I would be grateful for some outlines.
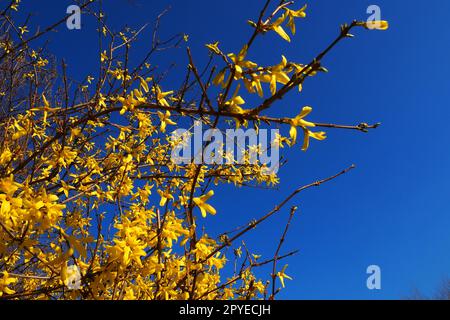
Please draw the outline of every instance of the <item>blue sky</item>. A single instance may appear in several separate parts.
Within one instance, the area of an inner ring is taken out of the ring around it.
[[[302,106],[309,105],[315,108],[310,118],[314,121],[350,124],[382,122],[381,128],[367,134],[337,130],[328,130],[328,140],[321,142],[314,141],[306,154],[296,147],[285,154],[290,162],[280,171],[281,184],[277,190],[223,188],[212,204],[219,210],[209,223],[212,233],[230,229],[266,212],[297,187],[328,176],[354,163],[358,168],[342,178],[300,195],[291,203],[299,206],[299,214],[293,223],[284,248],[285,252],[299,248],[301,253],[289,259],[287,273],[294,277],[279,297],[287,299],[401,299],[417,288],[431,295],[443,278],[450,275],[450,206],[449,202],[450,154],[447,129],[449,116],[450,32],[448,25],[449,0],[418,1],[382,0],[371,1],[351,0],[313,0],[308,3],[308,17],[297,24],[297,33],[290,46],[274,34],[268,34],[256,42],[248,57],[259,62],[278,63],[283,52],[290,61],[308,62],[335,38],[340,23],[367,19],[366,8],[372,4],[381,6],[382,18],[390,21],[390,30],[382,33],[357,29],[355,38],[342,42],[323,62],[330,72],[311,79],[306,83],[302,94],[292,94],[276,105],[276,114],[295,116]],[[171,9],[161,22],[162,37],[181,32],[190,35],[189,44],[197,62],[208,58],[204,44],[219,40],[224,51],[237,52],[249,37],[251,30],[246,23],[247,18],[256,20],[263,0],[235,0],[220,1],[142,0],[104,0],[109,22],[118,29],[126,24],[136,29],[148,22],[152,23],[157,15],[170,5]],[[82,80],[97,66],[97,37],[93,21],[86,17],[81,31],[72,31],[62,28],[51,36],[49,47],[59,58],[64,57],[74,78]],[[287,208],[245,239],[251,250],[271,256],[289,212]],[[47,1],[24,3],[24,7],[34,12],[34,21],[46,25],[63,15],[71,1]],[[372,264],[380,265],[382,273],[382,290],[372,292],[366,288],[366,267]],[[156,64],[163,66],[175,61],[182,71],[186,61],[183,49],[157,57]],[[136,57],[151,45],[151,32],[142,33],[135,51]],[[183,79],[176,70],[167,78],[178,85]]]

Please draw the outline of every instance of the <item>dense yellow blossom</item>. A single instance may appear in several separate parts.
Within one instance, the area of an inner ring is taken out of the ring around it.
[[[317,127],[331,127],[309,120],[312,107],[305,107],[293,118],[271,116],[264,112],[292,90],[301,90],[306,79],[327,70],[321,65],[321,55],[310,63],[292,61],[278,52],[270,64],[261,64],[253,54],[252,45],[257,36],[274,32],[286,41],[293,42],[298,19],[306,17],[306,6],[294,8],[289,1],[266,12],[257,23],[250,21],[254,34],[249,41],[236,47],[236,54],[221,50],[217,41],[206,45],[214,66],[200,73],[188,49],[190,61],[182,87],[166,85],[163,73],[153,63],[151,54],[189,42],[186,34],[163,45],[158,40],[141,64],[132,67],[130,52],[139,32],[126,28],[118,33],[109,29],[103,15],[96,17],[103,24],[98,33],[104,42],[98,53],[100,72],[85,72],[82,83],[71,83],[64,62],[60,72],[44,48],[32,48],[37,43],[22,39],[37,29],[24,25],[9,29],[0,42],[0,65],[8,72],[17,73],[17,84],[0,83],[0,99],[8,102],[0,126],[0,299],[67,299],[250,299],[273,298],[277,292],[268,293],[268,283],[257,277],[254,269],[259,265],[276,264],[276,259],[251,253],[245,244],[237,244],[237,239],[254,230],[259,222],[249,213],[248,224],[221,235],[207,234],[209,224],[215,221],[210,215],[220,215],[230,220],[233,213],[219,207],[221,184],[240,187],[259,186],[273,187],[281,181],[276,172],[267,173],[267,163],[250,161],[250,153],[263,154],[262,144],[252,145],[243,154],[241,164],[227,151],[216,153],[223,163],[198,163],[192,153],[182,165],[172,160],[171,153],[176,144],[169,131],[185,127],[190,129],[198,122],[211,129],[238,129],[241,125],[257,132],[277,126],[278,130],[265,149],[290,147],[297,143],[298,130],[304,131],[303,150],[308,150],[310,139],[325,140],[326,134]],[[9,17],[7,25],[16,26],[10,12],[19,10],[20,0],[14,0],[2,14]],[[286,266],[280,271],[274,270],[271,278],[285,287]],[[372,28],[368,22],[355,22],[341,29],[344,34],[353,27]],[[387,21],[376,21],[376,30],[388,29]],[[203,157],[209,144],[205,142],[196,149]],[[363,124],[353,128],[363,131],[370,126]],[[74,277],[79,287],[70,288]],[[338,41],[348,35],[341,34]]]

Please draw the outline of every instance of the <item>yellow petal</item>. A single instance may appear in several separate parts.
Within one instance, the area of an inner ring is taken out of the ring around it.
[[[233,101],[235,104],[240,105],[245,104],[245,100],[240,96],[238,96],[234,98]]]
[[[256,88],[258,94],[262,99],[263,95],[263,90],[261,84],[262,83],[258,80],[255,80],[253,83]]]
[[[248,45],[246,44],[241,50],[238,55],[238,61],[242,61],[245,57],[247,54],[248,49]]]
[[[306,121],[302,119],[298,119],[296,122],[297,127],[298,126],[309,127],[314,127],[317,126],[313,123],[308,121]]]
[[[223,83],[225,77],[226,69],[224,69],[220,71],[213,80],[213,84],[215,85],[219,85],[219,84]]]
[[[166,128],[166,122],[164,121],[161,122],[160,130],[163,134],[164,133]]]
[[[270,86],[271,94],[274,95],[276,94],[277,88],[277,83],[276,79],[277,80],[276,76],[273,75],[270,82]]]
[[[206,218],[207,214],[205,209],[203,208],[205,207],[199,206],[199,208],[201,212],[203,218]]]
[[[287,84],[290,80],[289,76],[285,73],[283,72],[279,72],[275,75],[277,76],[277,81],[283,84]]]
[[[206,203],[203,206],[204,209],[211,214],[214,215],[216,214],[216,212],[215,208],[210,205]]]
[[[292,139],[291,145],[294,145],[296,143],[297,135],[297,128],[295,126],[291,126],[289,134],[290,134],[291,141]]]
[[[81,241],[72,236],[68,236],[67,239],[69,242],[71,247],[77,250],[82,257],[86,257],[87,255],[86,249],[84,247],[81,243]]]
[[[301,112],[297,117],[301,119],[305,117],[312,112],[312,108],[310,106],[306,106],[304,107],[303,107]]]
[[[306,151],[309,147],[309,133],[310,131],[308,130],[304,130],[304,139],[302,149],[302,151]]]
[[[320,140],[321,141],[326,139],[326,133],[322,131],[323,132],[311,132],[310,130],[309,134],[311,137],[317,140]]]
[[[142,87],[145,92],[149,92],[149,88],[147,82],[141,77],[139,77],[141,87]]]
[[[206,201],[207,200],[214,195],[214,191],[213,190],[209,190],[207,194],[203,196],[205,198],[202,198]]]
[[[222,54],[221,53],[220,49],[218,48],[219,42],[216,42],[212,44],[207,44],[206,47],[210,50],[218,55]]]
[[[273,30],[285,40],[289,42],[291,42],[291,40],[289,36],[281,26],[274,26]]]
[[[44,94],[42,94],[42,97],[45,107],[49,108],[50,107],[49,103]]]
[[[274,27],[279,26],[283,23],[288,16],[289,15],[285,12],[282,16],[277,19],[273,24]]]
[[[305,18],[306,16],[305,9],[306,11],[307,5],[304,5],[302,8],[297,11],[291,11],[292,16],[299,18]]]
[[[296,33],[296,26],[295,21],[293,17],[290,17],[289,21],[288,21],[287,25],[290,29],[292,34],[295,35]]]
[[[9,201],[5,200],[4,200],[1,206],[0,213],[1,215],[5,215],[9,213],[10,209],[10,205]]]

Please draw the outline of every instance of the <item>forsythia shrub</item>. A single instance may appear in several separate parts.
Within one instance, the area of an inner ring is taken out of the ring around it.
[[[242,229],[213,238],[198,226],[199,219],[208,219],[209,215],[222,214],[226,208],[214,209],[214,186],[227,183],[242,186],[250,183],[272,185],[279,183],[276,173],[267,174],[265,164],[233,163],[222,164],[177,164],[171,161],[171,151],[177,143],[169,134],[181,124],[192,126],[194,119],[213,129],[221,126],[262,128],[277,124],[289,128],[288,136],[278,135],[274,142],[279,147],[295,147],[299,133],[304,137],[300,147],[306,151],[311,139],[322,140],[326,138],[323,128],[338,128],[364,131],[376,127],[363,123],[356,126],[322,124],[309,120],[312,107],[306,106],[290,117],[275,118],[264,115],[265,111],[290,91],[301,90],[305,79],[327,70],[321,64],[323,58],[340,40],[351,37],[350,31],[357,27],[369,27],[367,23],[355,21],[342,26],[336,41],[309,63],[291,61],[283,55],[275,66],[262,66],[246,57],[257,37],[273,31],[286,41],[292,41],[297,21],[306,17],[306,6],[299,8],[285,1],[271,9],[272,2],[268,1],[256,22],[250,21],[251,37],[238,53],[228,53],[218,42],[206,45],[215,67],[199,71],[189,50],[187,74],[180,88],[168,88],[162,84],[162,76],[150,63],[155,52],[185,45],[188,36],[178,35],[165,42],[155,39],[147,57],[135,66],[130,66],[129,53],[140,31],[113,32],[104,22],[104,13],[90,12],[98,19],[104,48],[98,53],[102,71],[79,85],[69,80],[64,62],[60,64],[42,48],[33,48],[34,40],[43,37],[58,24],[41,32],[15,22],[16,11],[20,9],[20,0],[11,2],[1,13],[0,60],[1,73],[0,98],[1,110],[0,149],[0,299],[233,299],[274,298],[279,291],[274,282],[278,279],[284,288],[285,279],[290,279],[285,266],[279,271],[275,266],[282,257],[279,253],[267,261],[240,248],[233,250],[236,257],[245,257],[242,267],[226,278],[220,275],[228,261],[225,252],[236,240],[282,208],[284,202],[262,218],[252,220]],[[273,263],[273,272],[268,281],[256,278],[254,268]],[[261,104],[251,106],[246,103],[244,95],[258,95]],[[381,20],[375,27],[382,30],[387,29],[387,22]],[[82,8],[92,5],[90,0]]]

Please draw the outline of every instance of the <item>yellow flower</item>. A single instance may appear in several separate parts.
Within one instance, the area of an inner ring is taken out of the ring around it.
[[[138,78],[140,81],[140,85],[143,90],[147,93],[149,92],[149,88],[146,80],[141,77],[138,77]]]
[[[225,78],[226,70],[228,69],[224,68],[217,74],[213,80],[213,84],[217,86],[223,83]]]
[[[72,150],[70,147],[66,147],[65,145],[59,152],[59,156],[58,163],[62,165],[65,168],[69,165],[75,160],[77,156],[77,152]]]
[[[108,60],[108,56],[107,55],[106,50],[102,52],[100,58],[100,60],[102,63]]]
[[[272,95],[275,95],[277,90],[277,83],[287,84],[290,80],[289,76],[287,75],[285,71],[284,71],[288,64],[288,62],[285,56],[283,54],[281,63],[270,68],[270,73],[259,76],[256,78],[261,81],[270,83],[270,90]]]
[[[17,279],[15,278],[10,278],[8,273],[5,271],[3,271],[3,276],[4,277],[0,278],[0,298],[4,293],[9,294],[14,294],[15,292],[15,291],[7,287],[10,285],[17,282]]]
[[[76,189],[75,188],[67,184],[65,181],[61,180],[61,188],[58,189],[58,192],[63,192],[68,199],[69,195],[70,190]]]
[[[219,43],[218,41],[212,44],[206,44],[205,46],[211,51],[218,55],[222,54],[222,53],[218,47]]]
[[[288,13],[286,11],[282,16],[277,19],[272,25],[271,28],[273,30],[281,37],[285,40],[289,42],[291,42],[291,40],[289,36],[285,31],[281,25],[286,19],[288,17]]]
[[[307,7],[306,5],[300,9],[296,11],[286,8],[284,8],[288,14],[289,18],[287,25],[290,29],[292,34],[295,35],[296,31],[295,18],[304,18],[307,16],[306,15],[305,11]]]
[[[247,54],[248,47],[246,44],[241,50],[237,56],[233,53],[228,54],[228,56],[233,62],[235,66],[235,79],[240,79],[242,76],[243,68],[249,68],[251,69],[256,68],[259,66],[257,64],[251,61],[245,60],[244,60]]]
[[[12,175],[10,175],[9,178],[1,179],[0,182],[0,192],[4,193],[9,196],[12,197],[17,190],[18,190],[21,185],[15,182],[14,183],[14,179]]]
[[[169,106],[169,104],[165,98],[169,95],[173,94],[173,91],[163,92],[162,91],[159,86],[156,86],[156,90],[154,86],[152,89],[152,91],[156,93],[156,99],[159,104],[163,106]]]
[[[0,165],[3,165],[7,163],[11,160],[13,155],[9,148],[7,146],[0,154]]]
[[[321,131],[322,132],[313,132],[306,128],[309,127],[315,127],[314,123],[304,120],[304,118],[312,111],[312,107],[307,106],[302,109],[301,113],[294,118],[290,120],[291,127],[289,132],[291,140],[290,145],[292,146],[296,143],[297,137],[297,127],[301,127],[304,132],[304,139],[302,149],[304,151],[308,150],[309,145],[309,141],[310,137],[318,140],[322,140],[326,139],[326,133]]]
[[[28,131],[22,126],[19,123],[19,121],[15,120],[13,125],[12,127],[14,128],[15,132],[12,137],[13,140],[16,140],[22,137],[23,136],[27,135]],[[32,109],[31,109],[32,111],[34,110]]]
[[[304,5],[301,9],[297,10],[297,11],[289,9],[286,9],[290,15],[296,18],[304,18],[306,17],[306,13],[305,11],[307,7],[307,5]]]
[[[313,132],[307,129],[304,129],[304,140],[303,144],[302,151],[306,151],[308,149],[309,145],[309,138],[311,137],[317,140],[321,141],[326,139],[326,133],[322,131],[320,132]]]
[[[205,217],[206,219],[207,212],[213,215],[217,214],[216,213],[216,210],[210,205],[205,202],[214,195],[214,191],[212,190],[211,190],[206,194],[201,196],[193,199],[194,202],[199,208],[204,219]]]
[[[10,8],[16,11],[18,11],[18,7],[19,7],[20,0],[15,0],[14,3],[13,2],[10,6]]]
[[[26,26],[21,27],[17,28],[19,29],[21,34],[23,35],[25,33],[29,32],[28,27]]]
[[[287,279],[292,280],[292,278],[286,274],[285,275],[285,271],[288,266],[289,265],[285,265],[280,272],[277,273],[277,277],[278,277],[281,283],[283,288],[285,287],[284,279]]]
[[[42,94],[42,100],[44,104],[44,106],[30,109],[30,111],[43,111],[43,123],[46,124],[47,124],[47,120],[48,112],[52,113],[60,110],[60,108],[51,108],[50,105],[49,101],[46,98],[44,94]]]
[[[227,107],[228,111],[237,113],[241,114],[245,111],[241,108],[241,105],[245,104],[245,100],[240,96],[233,96],[230,100],[225,103],[225,104]]]
[[[239,114],[244,114],[246,111],[240,106],[244,104],[245,104],[245,100],[240,96],[239,97],[238,93],[240,89],[240,84],[238,84],[234,93],[231,99],[226,102],[225,103],[226,111]],[[235,120],[237,128],[239,128],[242,123],[245,126],[247,126],[247,120],[244,120],[236,118],[233,120]]]
[[[295,118],[290,120],[291,127],[290,129],[291,145],[293,145],[296,143],[297,135],[297,127],[315,127],[315,124],[311,122],[305,121],[304,118],[305,117],[312,112],[312,108],[308,106],[307,106],[302,109],[302,110],[300,114],[295,117]]]
[[[174,199],[173,195],[170,192],[170,190],[163,191],[159,190],[157,191],[161,198],[159,205],[162,207],[163,206],[164,206],[169,199],[172,200]]]
[[[136,296],[135,296],[133,288],[128,287],[128,288],[125,289],[125,294],[123,298],[125,300],[136,300]]]
[[[114,239],[115,246],[108,247],[108,252],[110,253],[110,257],[114,262],[115,260],[119,261],[122,267],[125,268],[133,261],[140,267],[143,267],[141,259],[142,256],[147,256],[145,251],[146,245],[141,241],[134,236],[129,234],[124,240]]]
[[[171,114],[168,110],[164,113],[163,113],[159,111],[157,112],[158,116],[160,119],[161,123],[160,128],[161,132],[165,132],[167,124],[174,125],[176,125],[176,123],[170,119]]]

